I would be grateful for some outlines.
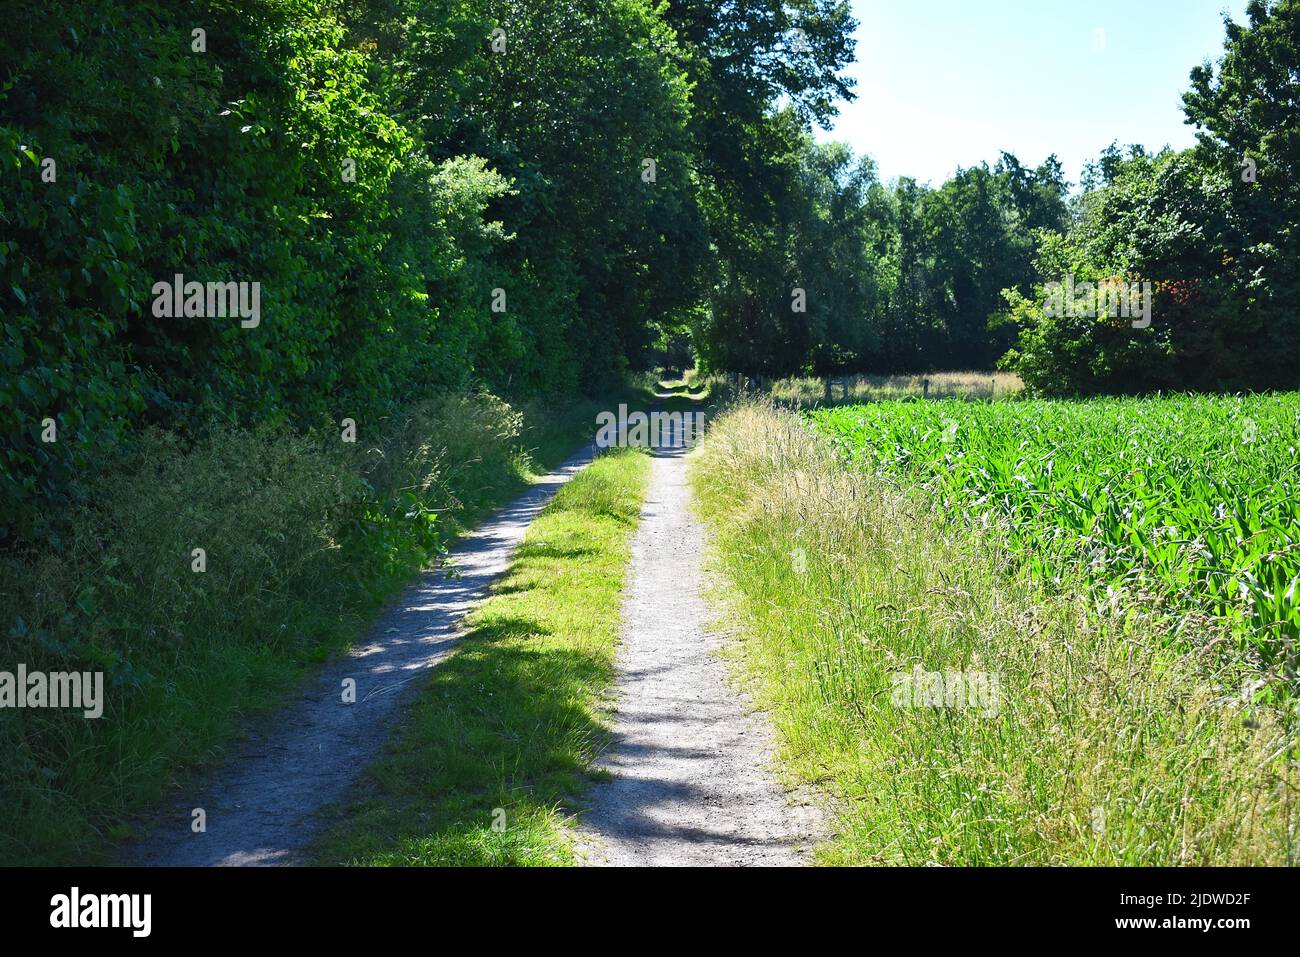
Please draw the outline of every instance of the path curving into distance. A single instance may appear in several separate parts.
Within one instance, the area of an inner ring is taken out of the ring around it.
[[[400,596],[347,656],[328,664],[300,689],[296,699],[249,737],[219,769],[191,783],[169,802],[169,808],[141,843],[121,848],[122,864],[142,866],[279,865],[296,863],[295,855],[321,830],[315,812],[340,797],[377,755],[393,729],[394,719],[421,678],[454,650],[461,617],[487,594],[490,585],[504,572],[529,525],[555,492],[593,460],[594,447],[580,451],[465,538],[449,554],[460,575],[454,581],[440,571],[430,571]],[[342,703],[342,682],[349,677],[356,680],[356,704]],[[197,807],[206,812],[206,833],[191,831],[192,811]]]
[[[773,735],[764,715],[751,712],[748,697],[728,684],[725,665],[717,655],[723,640],[707,628],[711,615],[704,596],[705,530],[691,513],[684,449],[655,449],[649,489],[634,540],[623,608],[614,742],[600,763],[615,777],[594,787],[579,832],[579,848],[591,865],[792,865],[804,863],[807,849],[818,836],[820,816],[813,806],[794,804],[772,774]]]

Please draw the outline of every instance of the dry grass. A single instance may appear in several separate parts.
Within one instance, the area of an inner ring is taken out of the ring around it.
[[[912,397],[983,399],[1005,398],[1019,393],[1024,387],[1018,375],[1002,372],[954,371],[930,373],[923,375],[863,375],[844,377],[847,393],[837,379],[832,390],[832,402],[859,402]],[[772,383],[770,394],[780,402],[806,405],[822,403],[825,396],[824,379],[810,377],[780,379]]]

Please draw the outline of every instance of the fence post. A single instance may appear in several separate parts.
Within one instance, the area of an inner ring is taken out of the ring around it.
[[[928,398],[929,389],[930,381],[927,376],[922,379],[923,393],[923,397]]]

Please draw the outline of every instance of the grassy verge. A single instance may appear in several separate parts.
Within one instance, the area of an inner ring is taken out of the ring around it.
[[[456,654],[438,667],[389,750],[371,769],[366,798],[338,811],[339,820],[315,851],[318,862],[363,865],[543,865],[571,863],[565,805],[589,780],[589,766],[606,740],[601,704],[613,680],[622,586],[648,476],[649,458],[636,450],[619,450],[602,456],[565,486],[534,522],[511,567],[488,600],[472,614],[466,636]]]
[[[37,552],[0,554],[0,671],[102,671],[105,677],[103,717],[90,721],[71,709],[0,709],[0,864],[91,863],[107,859],[111,842],[131,836],[131,816],[160,798],[170,783],[215,758],[248,716],[277,708],[304,673],[360,635],[385,601],[486,513],[503,503],[593,435],[596,410],[644,395],[644,389],[607,400],[516,410],[490,396],[450,396],[414,405],[388,423],[359,423],[356,443],[343,442],[338,432],[305,435],[285,429],[221,430],[185,447],[171,434],[147,433],[85,483],[86,494],[63,519],[63,536]],[[203,549],[202,571],[197,571],[195,549]]]
[[[1150,621],[1066,587],[1049,596],[1013,555],[950,517],[935,502],[843,465],[795,414],[750,402],[715,420],[692,472],[702,509],[716,531],[717,554],[744,637],[738,652],[761,703],[772,710],[787,768],[796,778],[824,787],[838,808],[835,836],[818,851],[823,863],[950,864],[1282,864],[1294,861],[1294,781],[1287,763],[1295,748],[1282,714],[1240,703],[1240,675],[1210,639],[1180,651],[1149,633]],[[953,690],[980,698],[963,707]]]

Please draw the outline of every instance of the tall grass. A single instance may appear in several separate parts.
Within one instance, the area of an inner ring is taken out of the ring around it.
[[[187,448],[169,433],[147,433],[85,484],[86,494],[59,523],[67,531],[40,551],[0,556],[0,669],[104,671],[107,701],[102,719],[85,720],[80,711],[0,709],[0,861],[11,865],[102,861],[109,841],[129,835],[132,814],[161,796],[168,783],[215,756],[247,714],[276,707],[304,669],[341,649],[359,634],[384,600],[420,569],[437,560],[459,529],[524,485],[535,469],[549,466],[591,434],[596,403],[577,403],[562,414],[543,408],[524,415],[491,396],[449,396],[411,406],[400,416],[345,443],[338,432],[304,435],[286,429],[222,430]],[[206,570],[194,572],[195,548],[205,550]]]
[[[832,402],[865,402],[911,398],[957,398],[967,400],[986,400],[1014,397],[1023,390],[1023,382],[1014,374],[1004,372],[948,371],[922,374],[903,374],[893,375],[871,374],[836,377],[831,394]],[[768,392],[778,402],[805,405],[821,404],[825,397],[826,380],[814,377],[793,377],[773,381]]]
[[[575,862],[568,823],[595,758],[608,741],[607,696],[613,681],[622,587],[649,474],[649,458],[639,449],[617,449],[603,455],[562,488],[532,524],[510,568],[490,597],[471,614],[456,654],[436,668],[389,752],[369,770],[369,786],[356,796],[364,799],[338,809],[338,820],[314,850],[317,862],[404,866],[549,865]]]
[[[692,472],[702,511],[714,528],[718,563],[741,634],[740,657],[761,704],[772,710],[788,772],[827,790],[837,811],[836,834],[818,853],[825,863],[950,864],[1124,864],[1147,865],[1291,863],[1296,849],[1293,766],[1296,742],[1283,712],[1242,700],[1238,692],[1251,669],[1218,640],[1213,619],[1200,621],[1205,640],[1176,646],[1151,631],[1157,625],[1133,608],[1092,599],[1085,588],[1058,587],[1050,594],[1000,536],[982,536],[939,503],[868,472],[847,468],[799,416],[754,400],[715,420]],[[986,673],[997,679],[997,709],[914,706],[895,697],[898,679],[920,665],[924,672]]]

